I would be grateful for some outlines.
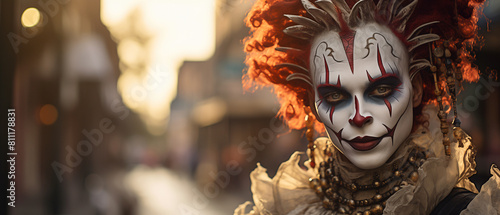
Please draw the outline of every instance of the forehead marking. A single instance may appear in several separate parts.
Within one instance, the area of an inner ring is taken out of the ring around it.
[[[325,79],[325,83],[328,84],[329,84],[329,73],[330,73],[328,65],[326,59],[327,58],[323,55],[324,62],[325,66],[325,77],[326,75]]]
[[[379,49],[379,45],[377,43],[377,60],[379,68],[382,74],[382,76],[385,76],[387,74],[385,69],[383,65],[382,59],[381,58]]]
[[[342,41],[345,52],[347,56],[350,67],[353,74],[354,74],[353,56],[353,52],[354,40],[356,32],[351,30],[349,31],[343,31],[339,33],[340,37]]]

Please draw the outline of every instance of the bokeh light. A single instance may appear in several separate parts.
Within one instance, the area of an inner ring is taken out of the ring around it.
[[[38,9],[33,7],[29,7],[31,8],[27,8],[23,13],[21,18],[21,22],[24,27],[31,27],[35,26],[40,22],[41,16],[41,15]]]
[[[40,122],[45,125],[51,125],[57,120],[58,116],[58,111],[55,106],[54,106],[51,104],[45,104],[40,108],[39,115]]]

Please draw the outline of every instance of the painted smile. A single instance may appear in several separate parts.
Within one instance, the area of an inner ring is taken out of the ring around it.
[[[372,149],[377,146],[386,135],[385,135],[381,137],[370,137],[372,136],[359,137],[353,138],[355,139],[348,140],[342,139],[345,141],[355,149],[359,151],[367,151]]]

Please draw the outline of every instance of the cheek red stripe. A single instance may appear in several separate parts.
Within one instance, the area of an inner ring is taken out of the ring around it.
[[[389,111],[391,118],[392,116],[392,106],[390,102],[386,99],[384,99],[384,101]]]
[[[387,136],[391,138],[392,139],[392,143],[394,146],[394,138],[395,130],[404,114],[405,114],[408,108],[409,104],[409,102],[405,110],[401,115],[395,124],[392,128],[389,128],[387,125],[383,124],[383,125],[386,129],[388,134],[384,135],[384,137]]]
[[[333,124],[333,113],[335,110],[335,106],[332,105],[331,109],[330,110],[330,115],[329,115],[331,123]]]

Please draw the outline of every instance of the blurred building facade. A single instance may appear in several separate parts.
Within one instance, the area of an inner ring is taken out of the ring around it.
[[[169,161],[172,168],[180,170],[189,168],[189,173],[195,178],[201,191],[208,186],[220,179],[222,174],[229,173],[226,167],[235,165],[239,172],[230,175],[229,182],[220,187],[222,193],[232,193],[239,197],[246,199],[250,198],[250,191],[249,174],[256,166],[257,161],[268,168],[272,176],[281,162],[286,160],[293,151],[306,149],[300,131],[290,131],[275,117],[279,103],[269,89],[258,90],[254,92],[245,92],[242,86],[241,80],[244,69],[245,54],[243,50],[243,40],[249,31],[243,21],[252,3],[251,1],[221,0],[217,2],[216,33],[216,51],[208,61],[185,61],[179,71],[177,95],[172,103],[170,119],[168,127],[167,142],[171,155]],[[234,203],[227,207],[234,208]]]
[[[116,88],[117,79],[120,72],[118,67],[119,61],[116,51],[116,45],[107,29],[100,21],[100,0],[74,1],[46,1],[25,0],[15,1],[13,17],[14,27],[11,35],[21,42],[11,43],[16,52],[16,64],[13,92],[17,118],[17,151],[16,196],[17,200],[16,207],[11,210],[12,214],[133,214],[134,198],[121,183],[122,177],[127,167],[124,155],[125,148],[123,144],[128,133],[142,132],[139,119],[123,105]],[[23,26],[21,21],[24,10],[31,7],[36,8],[40,14],[40,22],[32,27]],[[131,122],[140,126],[130,127]]]

